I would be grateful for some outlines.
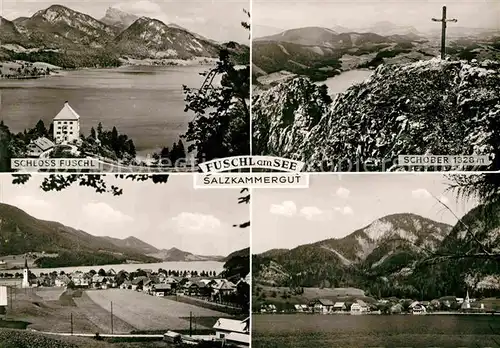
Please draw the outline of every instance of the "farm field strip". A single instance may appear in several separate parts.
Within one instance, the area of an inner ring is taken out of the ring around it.
[[[42,288],[36,290],[36,295],[43,299],[45,301],[55,301],[59,300],[60,296],[64,293],[65,289],[61,288]]]
[[[80,313],[88,318],[88,320],[101,329],[100,333],[111,333],[111,313],[91,300],[87,293],[83,293],[81,297],[73,299],[78,308]],[[113,322],[113,333],[128,333],[136,329],[136,328],[131,325],[127,322],[115,316],[114,315]]]
[[[130,290],[112,289],[113,290],[91,291],[86,292],[91,300],[106,310],[110,310],[111,302],[113,302],[113,312],[116,317],[119,318],[140,330],[160,330],[165,329],[181,330],[189,328],[189,321],[181,318],[189,317],[191,312],[194,317],[222,317],[227,315],[220,312],[215,311],[183,303],[161,298]]]

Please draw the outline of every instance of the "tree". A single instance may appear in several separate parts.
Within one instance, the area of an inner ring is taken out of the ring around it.
[[[47,136],[51,139],[53,139],[54,129],[54,127],[53,122],[51,122],[49,127]]]
[[[36,125],[34,129],[34,135],[38,137],[45,137],[47,134],[47,130],[43,121],[44,120],[39,120]]]
[[[111,137],[110,141],[111,143],[111,147],[115,152],[118,155],[121,149],[120,149],[118,136],[118,132],[116,127],[114,125],[111,132]]]
[[[90,137],[93,139],[97,139],[96,135],[96,131],[95,131],[94,127],[91,127],[90,133]]]
[[[105,270],[101,268],[101,270],[100,268],[97,274],[100,276],[106,276],[106,274]]]
[[[186,104],[185,111],[192,111],[195,115],[195,119],[189,123],[188,130],[182,137],[191,143],[188,148],[188,152],[196,151],[196,157],[199,162],[225,157],[241,155],[246,155],[250,153],[250,114],[247,102],[250,96],[250,62],[246,62],[244,69],[237,69],[235,63],[231,57],[230,48],[222,48],[219,53],[219,59],[214,68],[202,74],[205,78],[200,88],[196,89],[183,86]],[[246,22],[241,23],[246,30],[250,31],[250,25]],[[217,77],[221,78],[220,86],[214,83]],[[244,10],[245,14],[250,17],[249,13]]]
[[[101,122],[98,123],[97,131],[97,135],[99,138],[100,140],[103,133],[103,127]]]

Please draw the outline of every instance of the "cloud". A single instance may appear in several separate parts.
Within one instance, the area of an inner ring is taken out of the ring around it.
[[[350,194],[350,190],[347,189],[342,187],[339,187],[336,192],[336,195],[339,197],[344,198],[348,198]]]
[[[84,214],[90,219],[94,220],[99,220],[103,222],[110,223],[121,223],[130,222],[134,221],[134,219],[118,210],[103,202],[92,202],[85,205],[82,209]]]
[[[343,215],[353,215],[354,213],[353,209],[349,206],[346,206],[342,207],[334,207],[334,209],[337,213],[338,212]]]
[[[293,201],[285,201],[280,204],[272,204],[270,208],[270,213],[278,215],[291,216],[295,215],[297,211],[297,207]]]
[[[300,214],[309,220],[313,220],[318,218],[325,214],[324,213],[320,208],[313,206],[305,206],[307,207],[303,207],[300,211]]]
[[[431,198],[432,196],[429,192],[428,190],[421,188],[419,189],[413,190],[411,193],[413,198],[420,199],[424,199]]]
[[[141,0],[139,1],[128,1],[115,4],[113,7],[125,12],[133,14],[137,16],[144,16],[161,20],[166,23],[169,23],[169,18],[163,10],[161,6],[156,3],[152,1],[146,0]]]
[[[217,230],[221,225],[221,221],[212,215],[197,213],[186,212],[183,212],[172,218],[172,219],[177,225],[180,231],[191,232],[196,231],[209,232],[212,230]]]

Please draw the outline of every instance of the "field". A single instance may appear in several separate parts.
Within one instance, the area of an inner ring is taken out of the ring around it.
[[[11,295],[12,299],[12,308],[7,308],[7,318],[10,320],[22,320],[30,323],[29,329],[48,332],[58,332],[69,333],[71,330],[71,315],[73,318],[73,328],[74,332],[89,333],[104,332],[102,328],[97,325],[88,318],[84,309],[76,306],[74,299],[82,296],[82,292],[66,292],[57,299],[57,294],[56,289],[33,291],[36,289],[30,289],[28,291],[17,289],[16,293]],[[92,314],[95,316],[104,316],[110,320],[108,312],[103,309]]]
[[[65,291],[65,289],[63,288],[38,288],[40,289],[36,289],[36,295],[40,297],[45,301],[57,301]],[[17,291],[21,291],[23,290],[19,290]]]
[[[189,318],[191,312],[193,319],[193,327],[196,322],[196,317],[224,317],[228,315],[212,310],[203,308],[188,304],[148,295],[138,292],[128,290],[114,289],[102,291],[88,291],[87,294],[92,301],[106,310],[111,310],[111,301],[113,305],[113,313],[115,317],[127,322],[138,330],[150,330],[148,331],[172,329],[173,330],[182,330],[189,329],[189,319],[180,319],[183,318]],[[207,327],[198,322],[197,328],[202,329]]]
[[[421,348],[436,347],[445,348],[468,347],[497,347],[500,340],[500,317],[486,316],[433,316],[429,315],[423,316],[381,316],[377,315],[341,316],[298,314],[294,315],[254,315],[252,319],[252,347],[257,348],[265,347],[270,348],[278,347],[283,348],[307,348],[311,347],[320,348],[340,347],[345,348],[386,347],[404,347]]]

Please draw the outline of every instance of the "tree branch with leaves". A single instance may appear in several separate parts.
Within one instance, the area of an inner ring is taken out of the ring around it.
[[[196,159],[201,162],[219,158],[250,154],[250,109],[249,105],[250,89],[250,69],[249,54],[243,66],[237,66],[234,57],[234,53],[238,48],[236,43],[230,43],[220,48],[218,60],[215,67],[199,75],[204,76],[204,80],[200,88],[190,88],[184,85],[183,89],[186,104],[185,112],[191,111],[195,115],[194,120],[189,123],[187,132],[181,136],[189,142],[188,152],[196,152]],[[249,21],[241,22],[242,27],[250,32],[250,26]],[[249,12],[244,10],[245,14],[250,18]],[[217,82],[220,77],[220,83]]]

